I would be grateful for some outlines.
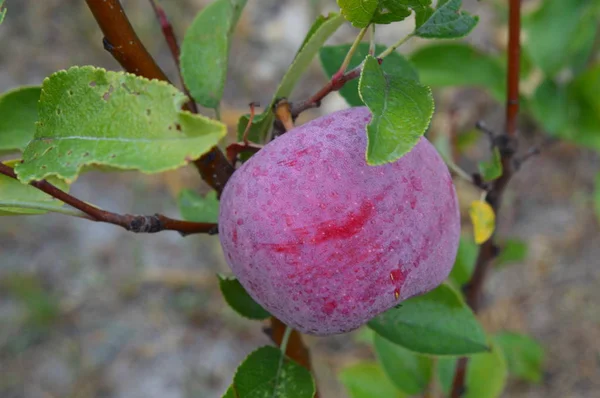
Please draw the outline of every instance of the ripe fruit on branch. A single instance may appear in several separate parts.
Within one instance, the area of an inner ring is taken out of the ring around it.
[[[453,265],[459,241],[460,223],[456,194],[448,169],[433,146],[424,138],[408,153],[396,162],[380,166],[368,166],[365,159],[366,139],[365,127],[372,116],[367,108],[359,107],[336,112],[312,121],[292,130],[267,145],[235,172],[223,191],[219,218],[220,240],[227,261],[233,272],[251,296],[274,316],[303,333],[325,335],[351,331],[406,299],[433,289],[447,277]]]

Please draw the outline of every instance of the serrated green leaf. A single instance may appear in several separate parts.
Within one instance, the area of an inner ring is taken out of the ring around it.
[[[433,87],[464,86],[470,86],[483,87],[489,90],[496,100],[503,100],[505,96],[505,69],[499,61],[488,55],[464,43],[442,43],[422,47],[410,55],[409,59],[415,66],[419,72],[422,83]]]
[[[479,251],[479,247],[469,235],[463,235],[460,237],[459,246],[457,252],[455,263],[449,276],[449,279],[454,283],[457,288],[460,288],[469,281],[474,270],[477,256]]]
[[[460,11],[462,0],[450,0],[437,8],[427,20],[415,30],[414,34],[419,37],[426,38],[439,38],[444,39],[464,37],[478,24],[479,16],[473,16],[464,11]]]
[[[282,354],[280,350],[274,347],[266,346],[260,348],[249,355],[238,368],[234,378],[233,385],[238,398],[313,398],[315,391],[315,384],[309,371],[303,367],[286,358],[282,360]]]
[[[222,397],[223,398],[237,398],[233,386],[230,386]]]
[[[579,35],[594,34],[589,24],[583,23],[588,13],[593,12],[592,20],[597,20],[597,5],[588,0],[574,0],[570,1],[556,0],[544,0],[539,8],[534,13],[523,18],[523,28],[525,40],[523,44],[524,49],[536,65],[542,69],[548,77],[552,77],[571,62],[574,54],[581,51],[583,47],[587,46],[585,37]],[[576,42],[581,44],[575,46]],[[581,32],[583,30],[588,32]]]
[[[27,146],[23,155],[24,163],[18,164],[15,170],[20,180],[24,182],[42,179],[53,175],[68,181],[73,180],[85,165],[103,165],[118,169],[133,169],[148,173],[155,173],[177,168],[195,160],[215,145],[227,132],[224,124],[204,117],[179,110],[186,99],[185,95],[169,84],[155,80],[149,80],[122,72],[108,72],[103,69],[86,66],[73,68],[55,73],[44,81],[38,111],[39,117],[34,138]]]
[[[378,359],[389,379],[395,384],[397,388],[409,395],[416,395],[422,393],[428,386],[432,370],[432,362],[431,358],[417,354],[391,342],[375,333],[374,338],[374,346]]]
[[[271,314],[254,301],[236,278],[219,275],[219,281],[220,289],[226,301],[230,306],[234,310],[240,315],[249,319],[258,320],[262,320],[270,317]]]
[[[410,9],[396,0],[379,0],[379,6],[374,15],[371,22],[377,24],[389,24],[393,22],[401,21],[405,19],[412,14],[411,13]]]
[[[321,64],[327,76],[330,78],[338,71],[352,44],[343,44],[345,45],[328,46],[322,47],[319,53]],[[416,69],[399,52],[393,52],[385,58],[381,66],[384,72],[388,74],[394,74],[409,79],[419,80],[419,76]],[[345,99],[350,106],[362,106],[364,104],[359,95],[358,88],[358,78],[347,82],[339,91],[340,95]],[[354,68],[361,64],[369,52],[369,43],[360,43],[349,64],[350,69]],[[384,51],[386,47],[382,45],[377,45],[375,51],[378,54]]]
[[[502,175],[503,170],[502,166],[500,153],[498,148],[494,147],[492,154],[492,158],[488,161],[479,162],[478,165],[479,172],[485,181],[490,181],[494,180],[498,178]]]
[[[431,6],[431,0],[391,0],[394,2],[409,8],[415,12],[415,23],[417,29],[425,22],[429,19],[435,10]]]
[[[194,191],[189,189],[184,189],[179,193],[178,200],[178,204],[181,215],[185,220],[197,222],[218,222],[219,208],[219,203],[215,191],[211,191],[204,197],[201,196]]]
[[[38,113],[37,109],[41,91],[41,87],[22,87],[6,92],[0,96],[0,131],[0,153],[18,150],[22,152],[33,137],[35,132],[35,122],[37,121]]]
[[[248,0],[215,0],[200,11],[186,32],[181,48],[181,71],[185,84],[189,90],[192,97],[203,106],[210,108],[218,108],[222,97],[226,78],[229,55],[231,35],[247,1]]]
[[[414,80],[406,78],[397,74],[386,75],[376,59],[371,56],[367,56],[361,74],[359,84],[359,93],[363,101],[371,110],[372,118],[367,127],[367,141],[366,160],[369,165],[379,165],[395,161],[410,151],[423,135],[428,127],[434,110],[433,98],[429,87],[423,86]]]
[[[500,397],[504,389],[507,379],[508,372],[505,359],[502,352],[494,342],[491,342],[490,346],[492,350],[488,353],[476,354],[470,357],[466,372],[465,383],[465,398],[495,398]]]
[[[266,138],[275,118],[273,112],[272,107],[279,98],[290,96],[302,75],[309,66],[312,60],[319,50],[331,35],[343,24],[344,20],[342,16],[331,12],[328,16],[319,16],[313,24],[306,36],[290,67],[282,79],[269,105],[264,112],[254,118],[248,135],[249,140],[255,142],[263,142]],[[249,120],[249,115],[243,115],[238,122],[238,140],[241,140]]]
[[[527,255],[528,250],[527,245],[524,241],[517,239],[507,239],[503,244],[499,255],[496,261],[497,266],[501,266],[506,265],[511,263],[515,263],[524,261]]]
[[[369,362],[361,362],[346,368],[341,371],[339,375],[339,379],[346,389],[350,398],[371,398],[375,397],[398,398],[406,398],[407,396],[395,387],[378,364]]]
[[[507,364],[509,373],[523,380],[535,383],[539,383],[542,379],[542,367],[544,360],[544,349],[539,343],[529,336],[517,333],[509,332],[503,332],[495,335],[495,341],[504,354]]]
[[[412,298],[378,316],[369,322],[368,326],[383,337],[399,345],[412,351],[424,354],[441,355],[464,355],[486,351],[488,348],[484,331],[476,318],[457,292],[445,283],[435,289],[423,295]]]
[[[19,181],[4,175],[0,173],[0,216],[15,215],[28,215],[43,214],[49,212],[60,212],[64,202],[62,202],[39,190],[28,184],[24,184]],[[51,177],[48,181],[63,191],[68,191],[69,187],[64,181]],[[3,161],[2,163],[10,167],[14,167],[20,160],[13,160],[11,161]]]
[[[358,28],[363,28],[369,25],[379,5],[379,0],[337,0],[337,3],[340,8],[341,12],[345,19],[349,21],[352,25]]]

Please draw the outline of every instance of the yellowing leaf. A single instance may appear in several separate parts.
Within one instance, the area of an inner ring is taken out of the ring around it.
[[[470,206],[469,213],[474,229],[475,242],[478,244],[482,244],[490,238],[495,228],[495,213],[491,206],[487,202],[483,201],[473,201]]]

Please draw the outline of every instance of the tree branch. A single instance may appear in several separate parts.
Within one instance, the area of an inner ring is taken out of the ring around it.
[[[500,151],[503,173],[499,178],[492,183],[491,188],[487,195],[486,200],[497,215],[500,208],[503,193],[514,172],[512,160],[516,150],[516,142],[519,107],[520,52],[520,0],[509,0],[509,32],[507,70],[508,70],[505,133],[495,138],[494,141]],[[493,261],[499,252],[494,240],[495,234],[482,244],[477,258],[474,271],[471,279],[465,287],[466,301],[475,313],[480,309],[482,292],[486,276]],[[451,398],[460,398],[464,392],[466,371],[468,364],[468,358],[461,358],[458,362],[454,378],[451,394]]]
[[[86,0],[88,6],[105,36],[105,47],[127,72],[151,79],[169,81],[166,76],[146,49],[133,29],[121,5],[119,0]],[[194,162],[204,180],[220,195],[227,181],[234,171],[233,166],[229,163],[221,150],[214,146],[211,150]],[[193,107],[188,102],[185,108],[193,112]]]
[[[123,215],[103,210],[87,203],[63,191],[45,180],[31,182],[30,185],[82,212],[92,221],[108,223],[120,226],[131,232],[140,233],[154,233],[166,230],[178,231],[184,236],[189,234],[204,233],[213,234],[217,232],[217,225],[213,223],[201,223],[172,219],[163,215],[158,214],[152,215],[131,215],[127,214]],[[13,179],[18,180],[17,176],[12,168],[0,162],[0,173]]]

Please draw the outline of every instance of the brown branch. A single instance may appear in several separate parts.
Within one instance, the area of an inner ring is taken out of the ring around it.
[[[516,150],[516,140],[519,105],[520,53],[520,0],[509,0],[509,31],[507,68],[508,72],[507,87],[505,133],[495,138],[494,143],[500,150],[503,173],[497,180],[493,181],[491,188],[487,195],[486,200],[497,215],[500,208],[503,193],[514,172],[512,160]],[[477,258],[474,271],[471,279],[465,287],[466,301],[476,314],[480,309],[482,292],[486,276],[493,261],[499,252],[494,240],[495,234],[482,244]],[[451,393],[451,398],[460,398],[465,391],[465,380],[468,363],[468,358],[459,358],[454,378]]]
[[[312,373],[312,368],[310,358],[309,349],[304,344],[300,333],[294,330],[291,334],[288,343],[285,354],[297,363],[307,369]],[[270,328],[269,332],[270,336],[276,345],[280,346],[286,329],[286,325],[275,317],[270,317]],[[318,398],[318,391],[313,398]]]
[[[152,7],[159,22],[164,36],[176,66],[179,78],[184,91],[188,98],[192,98],[182,76],[180,66],[180,48],[172,26],[163,8],[154,0],[149,0]],[[198,109],[196,103],[190,100],[189,104],[193,113],[198,113]]]
[[[140,215],[118,214],[103,210],[89,204],[63,191],[45,180],[31,182],[30,185],[86,214],[88,219],[92,221],[108,223],[120,226],[131,232],[140,233],[154,233],[166,230],[177,231],[184,235],[200,233],[207,233],[212,234],[217,232],[217,225],[213,223],[201,223],[172,219],[163,215],[158,214],[152,215]],[[12,168],[0,162],[0,173],[13,179],[18,180],[17,176]]]
[[[105,46],[110,53],[122,66],[128,72],[147,78],[168,81],[168,79],[141,42],[131,25],[119,1],[115,0],[86,0],[88,6],[105,36]],[[220,195],[227,181],[234,171],[233,166],[229,163],[221,150],[214,146],[211,150],[194,162],[204,180]],[[190,111],[194,110],[188,101],[186,108]]]

